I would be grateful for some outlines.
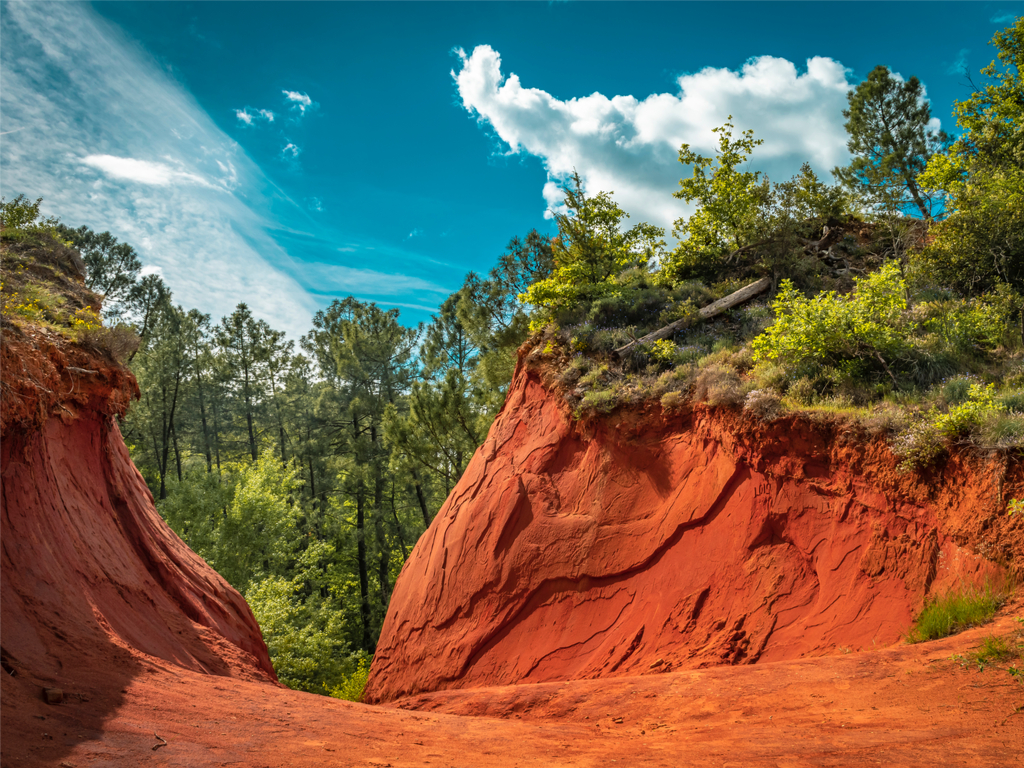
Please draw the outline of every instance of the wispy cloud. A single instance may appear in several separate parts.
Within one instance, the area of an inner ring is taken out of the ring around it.
[[[313,101],[309,95],[304,92],[284,90],[281,92],[285,95],[285,100],[292,110],[298,112],[300,116],[304,115],[307,111],[312,111],[318,108],[319,104]]]
[[[211,188],[215,186],[200,175],[175,168],[165,163],[106,155],[90,155],[80,159],[82,164],[96,169],[113,179],[123,179],[149,185],[166,187],[171,185],[190,184]]]
[[[305,200],[307,208],[312,211],[319,213],[324,211],[323,202],[321,198],[314,196],[315,197],[310,197]]]
[[[322,291],[361,296],[374,296],[375,300],[392,299],[413,294],[422,299],[431,294],[441,299],[452,290],[427,279],[413,276],[392,274],[369,269],[348,267],[325,263],[309,263],[304,266],[305,278]],[[427,308],[430,312],[436,310],[436,306]],[[397,302],[391,301],[396,306],[406,306]]]
[[[289,158],[297,158],[302,149],[292,142],[288,142],[282,149],[282,155]]]
[[[255,109],[247,106],[243,109],[235,109],[235,115],[239,122],[247,126],[251,126],[259,122],[273,123],[275,119],[275,115],[272,111],[265,109]]]
[[[777,182],[794,174],[805,160],[827,179],[831,168],[848,160],[842,113],[850,87],[843,64],[818,56],[807,61],[802,72],[788,60],[767,56],[751,59],[739,71],[709,68],[677,78],[678,92],[654,94],[640,100],[630,95],[607,96],[599,93],[561,101],[540,88],[524,87],[516,74],[503,75],[499,52],[483,44],[469,54],[457,49],[462,69],[452,72],[464,108],[494,132],[507,154],[530,154],[542,159],[549,177],[541,191],[549,217],[562,201],[560,185],[576,168],[589,192],[613,191],[617,202],[637,220],[646,220],[669,229],[675,219],[693,210],[670,196],[686,171],[677,161],[679,145],[686,142],[703,155],[713,155],[718,137],[711,131],[733,114],[737,132],[751,127],[765,143],[755,151],[750,167],[767,173]]]
[[[0,103],[6,135],[0,149],[0,192],[7,197],[21,193],[44,198],[44,210],[71,225],[109,231],[136,247],[148,269],[162,273],[180,303],[220,317],[244,300],[265,320],[297,337],[307,330],[310,316],[320,302],[295,280],[296,268],[289,255],[269,235],[262,190],[275,188],[262,172],[173,79],[114,26],[82,4],[5,3],[0,34]],[[297,215],[309,215],[296,205]]]
[[[1001,24],[1005,24],[1014,23],[1021,14],[1007,13],[993,15],[990,19],[990,23]]]
[[[418,228],[414,228],[414,229],[410,231],[408,235],[406,236],[405,240],[409,240],[418,237],[422,236],[424,233],[422,229]]]
[[[946,74],[955,75],[965,74],[969,72],[967,64],[967,55],[970,49],[964,48],[958,51],[956,59],[946,68]]]

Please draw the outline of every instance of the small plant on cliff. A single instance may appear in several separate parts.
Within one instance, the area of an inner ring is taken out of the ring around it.
[[[915,620],[914,626],[907,635],[907,642],[916,643],[941,638],[990,621],[1005,599],[1004,595],[987,586],[981,589],[973,588],[960,588],[929,600],[922,611]]]

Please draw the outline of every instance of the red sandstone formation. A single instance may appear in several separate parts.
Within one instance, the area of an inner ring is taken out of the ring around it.
[[[429,530],[417,544],[396,585],[363,700],[379,703],[419,693],[452,689],[641,674],[829,654],[841,648],[872,649],[898,641],[927,596],[966,580],[975,584],[1001,578],[1006,566],[1021,562],[1021,537],[1000,536],[1008,490],[1020,471],[999,462],[972,468],[953,460],[940,476],[923,479],[900,472],[883,441],[867,442],[843,434],[843,426],[790,416],[766,426],[736,413],[699,407],[672,416],[655,408],[582,423],[572,421],[558,394],[522,361],[502,412]]]
[[[259,629],[245,600],[170,530],[157,513],[145,482],[132,463],[115,420],[138,390],[134,379],[125,369],[41,329],[22,330],[4,323],[2,353],[2,602],[4,734],[17,734],[43,687],[54,687],[87,698],[117,692],[146,664],[165,662],[176,668],[218,676],[277,682]]]
[[[928,644],[871,650],[896,636],[924,595],[958,579],[1021,571],[1024,520],[999,514],[1006,497],[1022,493],[1019,465],[949,463],[941,476],[921,480],[897,473],[884,445],[845,441],[838,427],[789,419],[767,426],[703,409],[668,417],[659,411],[574,424],[536,373],[520,368],[506,408],[451,499],[403,572],[375,665],[370,697],[381,699],[424,691],[395,703],[419,712],[354,705],[277,686],[258,628],[242,599],[162,523],[113,421],[138,390],[126,370],[38,329],[22,331],[4,323],[2,344],[2,530],[2,715],[2,766],[161,765],[318,766],[393,765],[556,766],[779,765],[1004,765],[1024,744],[1020,686],[1003,663],[980,672],[960,664],[989,633],[1021,643],[1019,598],[991,625]],[[740,667],[730,664],[825,653],[839,645],[868,651]],[[479,685],[543,679],[560,682],[486,688]],[[715,669],[678,671],[724,662]]]

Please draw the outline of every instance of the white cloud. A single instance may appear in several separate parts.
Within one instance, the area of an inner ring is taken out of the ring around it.
[[[422,298],[425,293],[436,294],[440,299],[449,294],[452,289],[441,286],[427,279],[413,276],[392,274],[369,269],[355,268],[323,263],[304,264],[305,278],[321,290],[370,297],[375,301],[380,297],[397,297],[412,295]],[[414,305],[388,302],[396,306],[412,306]],[[430,311],[436,311],[436,306],[426,308]]]
[[[709,68],[677,78],[678,92],[654,94],[641,100],[629,95],[609,97],[599,93],[561,101],[541,89],[524,87],[516,74],[502,75],[500,53],[483,44],[468,55],[460,49],[461,69],[453,74],[464,108],[492,129],[510,153],[527,153],[542,158],[549,177],[542,191],[549,217],[563,197],[558,187],[576,168],[588,192],[609,191],[635,221],[646,220],[670,230],[673,220],[693,210],[670,196],[687,170],[678,163],[678,148],[684,142],[703,155],[713,155],[718,137],[711,131],[733,114],[736,134],[750,127],[763,142],[749,163],[751,169],[765,172],[776,182],[792,176],[806,160],[826,180],[832,168],[848,161],[842,111],[847,105],[846,93],[852,86],[841,63],[819,56],[808,60],[803,71],[785,59],[763,56],[749,60],[739,71]]]
[[[319,213],[324,211],[324,208],[322,199],[316,196],[312,197],[306,198],[306,204],[308,209]]]
[[[1010,13],[1004,13],[1002,14],[993,15],[990,19],[990,23],[1003,24],[1014,23],[1019,16],[1018,14]]]
[[[314,102],[308,94],[302,92],[283,90],[286,102],[290,102],[290,106],[293,111],[298,111],[300,115],[304,115],[307,111],[312,111],[318,108],[318,103]]]
[[[214,188],[212,184],[200,175],[176,169],[164,163],[105,155],[89,155],[81,159],[81,163],[99,170],[112,179],[122,179],[157,186],[168,186],[180,184],[191,184]]]
[[[282,150],[282,155],[292,158],[296,158],[301,152],[301,148],[289,141]]]
[[[269,205],[261,191],[270,188],[280,201],[288,199],[165,71],[115,27],[83,4],[5,3],[0,34],[0,106],[6,135],[0,147],[0,193],[9,198],[19,193],[44,198],[43,210],[73,226],[85,224],[98,231],[107,230],[135,247],[147,268],[162,273],[178,302],[221,318],[243,300],[272,325],[296,337],[308,330],[310,317],[319,304],[295,278],[300,273],[289,256],[268,233]]]
[[[164,275],[163,269],[161,267],[152,265],[144,265],[140,271],[140,276],[144,277],[153,274],[160,276],[162,278]]]
[[[237,119],[246,126],[250,126],[259,121],[263,121],[269,123],[273,123],[275,119],[275,115],[272,111],[265,109],[254,109],[248,106],[243,109],[236,109],[235,114]]]
[[[415,228],[409,232],[405,239],[408,240],[417,237],[422,236],[424,233],[422,229],[418,228]]]

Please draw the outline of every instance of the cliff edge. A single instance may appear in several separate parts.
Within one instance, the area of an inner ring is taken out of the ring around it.
[[[867,440],[839,421],[815,421],[796,413],[766,424],[731,410],[695,406],[667,414],[659,405],[583,423],[574,420],[541,366],[524,349],[505,406],[438,516],[416,546],[396,585],[363,700],[373,704],[440,690],[645,674],[729,664],[746,664],[881,647],[898,641],[928,597],[957,585],[1000,581],[1024,562],[1022,526],[1004,513],[1012,491],[1023,489],[1021,466],[1005,457],[952,459],[930,476],[903,473],[882,439]]]
[[[173,533],[159,516],[147,485],[132,463],[116,422],[139,392],[134,377],[113,358],[44,323],[20,322],[5,315],[0,346],[2,409],[0,416],[2,476],[2,598],[0,602],[4,734],[17,742],[39,729],[29,714],[37,711],[45,688],[54,688],[105,711],[119,703],[109,696],[145,670],[161,666],[268,683],[277,683],[260,630],[243,598]],[[59,266],[62,281],[81,283],[81,275],[70,257]],[[79,284],[78,299],[87,291]]]

